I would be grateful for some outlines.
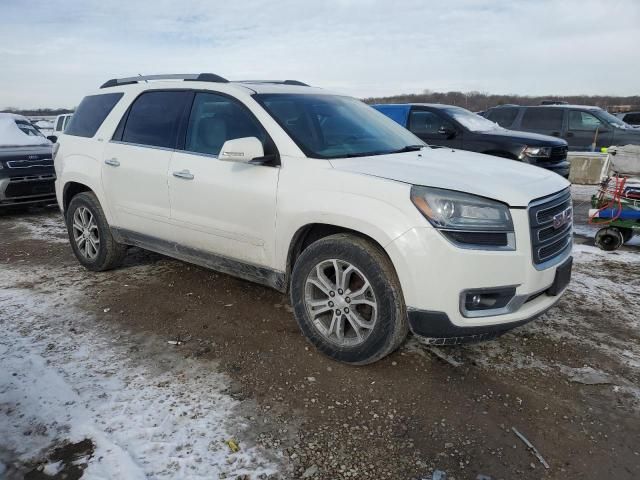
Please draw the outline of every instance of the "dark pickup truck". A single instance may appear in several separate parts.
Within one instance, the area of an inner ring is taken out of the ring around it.
[[[55,203],[55,174],[52,156],[52,144],[25,118],[17,115],[0,113],[0,208],[25,206],[39,204]]]
[[[446,147],[477,152],[517,160],[547,169],[568,178],[570,165],[567,159],[568,146],[566,141],[557,138],[532,133],[508,130],[478,115],[460,107],[437,104],[381,104],[372,106],[407,129],[431,146]]]

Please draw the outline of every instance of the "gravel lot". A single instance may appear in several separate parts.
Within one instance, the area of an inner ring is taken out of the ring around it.
[[[53,208],[0,216],[0,326],[6,333],[0,341],[0,476],[38,478],[91,478],[200,478],[427,479],[439,468],[451,479],[475,479],[480,474],[496,479],[640,479],[640,241],[617,252],[605,253],[592,246],[593,229],[584,224],[590,188],[574,188],[577,228],[573,282],[558,306],[539,319],[492,342],[433,350],[411,337],[397,353],[369,367],[350,367],[327,360],[306,343],[295,324],[287,298],[272,290],[133,248],[122,269],[98,274],[83,270],[73,258],[59,212]],[[548,470],[512,429],[528,438],[548,465]],[[227,442],[232,438],[240,447],[236,453]]]

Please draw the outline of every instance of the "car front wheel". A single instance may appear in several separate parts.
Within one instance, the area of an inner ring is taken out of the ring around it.
[[[303,251],[295,264],[291,281],[291,297],[296,319],[302,331],[311,343],[328,356],[342,362],[361,365],[374,362],[395,350],[406,337],[408,330],[405,307],[399,282],[392,264],[382,249],[368,240],[349,234],[340,234],[326,237],[313,243]]]

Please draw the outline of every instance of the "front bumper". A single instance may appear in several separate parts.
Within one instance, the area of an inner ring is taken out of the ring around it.
[[[527,209],[511,209],[516,236],[516,249],[512,251],[500,251],[465,249],[454,246],[438,231],[430,227],[413,228],[386,246],[386,250],[394,264],[400,280],[409,314],[410,325],[413,332],[419,335],[438,338],[463,338],[478,339],[495,336],[533,319],[553,306],[559,299],[562,293],[553,296],[545,294],[554,283],[557,268],[570,257],[570,249],[554,259],[546,268],[539,270],[533,264],[529,223]],[[515,296],[523,300],[514,308],[505,309],[499,312],[486,312],[486,316],[470,316],[466,314],[460,300],[462,293],[469,290],[502,288],[506,286],[515,287]]]
[[[55,174],[46,174],[25,175],[0,178],[0,207],[5,207],[38,204],[55,203],[56,201],[54,182],[55,182]]]

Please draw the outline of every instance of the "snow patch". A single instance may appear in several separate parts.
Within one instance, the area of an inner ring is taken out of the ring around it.
[[[225,394],[230,382],[226,376],[218,372],[213,362],[183,358],[159,339],[130,334],[100,321],[72,306],[81,299],[90,274],[65,275],[63,269],[54,275],[40,268],[25,270],[3,267],[0,277],[0,327],[4,333],[0,340],[0,429],[3,433],[2,441],[24,462],[39,457],[54,443],[63,440],[75,442],[88,438],[95,444],[95,451],[85,471],[85,478],[163,479],[168,478],[221,478],[234,475],[247,475],[251,478],[277,471],[276,461],[265,452],[245,441],[248,423],[243,415],[240,402]],[[145,266],[112,275],[151,275],[156,269],[152,266]],[[232,454],[224,441],[232,437],[240,440],[241,451]]]
[[[27,135],[20,129],[16,123],[16,120],[28,121],[26,118],[18,115],[5,113],[0,113],[0,147],[47,145],[52,144],[44,136],[36,135]]]

